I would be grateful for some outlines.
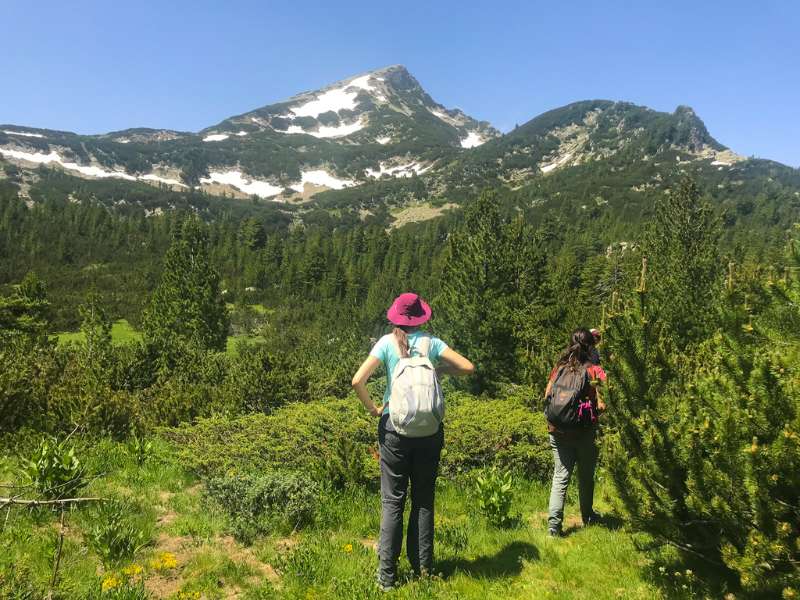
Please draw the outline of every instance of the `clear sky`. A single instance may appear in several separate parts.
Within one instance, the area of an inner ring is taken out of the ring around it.
[[[390,1],[330,0],[324,1],[148,0],[122,1],[1,0],[0,11],[0,122],[96,134],[136,126],[198,131],[225,118],[364,71],[395,63],[404,64],[436,101],[488,121],[505,131],[547,110],[576,100],[600,98],[629,101],[669,112],[682,103],[693,107],[714,137],[737,152],[800,166],[800,2],[795,0],[547,1]]]

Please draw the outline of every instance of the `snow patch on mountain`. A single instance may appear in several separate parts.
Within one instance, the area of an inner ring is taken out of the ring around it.
[[[387,136],[380,136],[382,137],[378,137],[374,140],[381,145],[385,145],[391,142],[391,137]]]
[[[301,172],[301,181],[290,186],[292,190],[303,193],[305,184],[310,184],[329,188],[337,190],[356,185],[355,181],[337,178],[324,170],[318,169],[306,170]]]
[[[208,177],[204,178],[200,178],[200,182],[206,184],[215,184],[228,185],[234,187],[247,194],[255,195],[264,198],[269,198],[277,195],[283,191],[283,188],[266,181],[260,181],[244,175],[240,170],[230,170],[228,171],[210,171]]]
[[[410,163],[389,166],[387,162],[381,162],[377,171],[371,168],[365,169],[366,176],[373,178],[379,178],[384,175],[404,177],[410,177],[414,174],[422,174],[431,168],[432,165],[424,166],[415,161]]]
[[[162,177],[153,173],[139,176],[134,176],[122,171],[108,170],[99,165],[81,165],[63,159],[58,152],[52,150],[47,154],[40,152],[31,153],[18,150],[0,148],[0,154],[13,159],[39,164],[56,164],[69,171],[73,171],[90,178],[115,178],[133,181],[160,182],[171,186],[188,187],[179,181],[172,178]]]
[[[147,174],[139,177],[140,180],[147,181],[151,181],[155,182],[162,183],[172,186],[185,187],[189,187],[184,184],[176,179],[163,177],[153,174]]]
[[[461,147],[466,148],[471,148],[476,147],[484,143],[486,140],[480,136],[481,135],[474,131],[468,133],[467,137],[461,139],[460,142]]]
[[[356,99],[359,92],[350,88],[356,88],[367,91],[372,91],[376,89],[369,84],[370,74],[356,78],[346,83],[341,87],[328,90],[322,93],[314,99],[295,107],[291,107],[290,112],[297,117],[311,117],[316,118],[321,114],[330,111],[337,113],[341,110],[352,110],[356,108]]]
[[[562,156],[560,156],[550,163],[540,165],[540,169],[542,173],[548,173],[568,163],[573,156],[570,151]]]
[[[203,138],[203,142],[211,142],[222,141],[228,139],[230,135],[224,134],[210,134]]]
[[[241,137],[248,135],[248,132],[242,130],[238,132],[234,135]]]
[[[360,120],[350,124],[343,124],[336,126],[321,126],[316,130],[307,130],[297,125],[291,125],[285,130],[274,130],[279,133],[292,134],[304,134],[313,136],[319,138],[332,138],[350,135],[364,128],[364,125]]]
[[[40,138],[44,138],[45,136],[41,134],[35,133],[6,130],[3,130],[3,133],[11,135],[23,136],[27,137]]]
[[[111,177],[133,181],[137,178],[121,171],[108,171],[101,167],[96,165],[86,166],[64,160],[56,151],[52,150],[47,154],[39,152],[31,153],[15,150],[0,148],[0,154],[19,160],[41,164],[49,164],[54,163],[59,165],[66,170],[75,171],[89,177],[98,178],[107,178]]]
[[[369,80],[372,76],[369,74],[362,76],[358,77],[350,81],[347,85],[349,87],[351,86],[358,87],[367,91],[373,91],[376,89],[371,85],[369,84]]]

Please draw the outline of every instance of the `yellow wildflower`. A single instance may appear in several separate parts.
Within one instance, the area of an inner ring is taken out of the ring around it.
[[[113,589],[119,587],[122,583],[121,579],[114,574],[110,573],[105,576],[102,582],[101,587],[102,591],[105,592]]]
[[[141,566],[137,564],[132,564],[122,569],[122,574],[129,578],[134,577],[142,573],[143,570]]]
[[[693,572],[691,569],[687,569],[685,572],[685,575],[689,578],[691,578],[693,576]]]
[[[348,553],[352,553],[353,551],[353,545],[349,543],[347,545],[346,543],[343,547],[344,552]]]
[[[782,592],[782,596],[785,600],[789,600],[797,598],[798,595],[797,595],[796,591],[791,588],[786,587]]]
[[[149,560],[149,566],[156,571],[161,571],[177,568],[177,560],[174,554],[170,552],[162,552],[156,558]]]

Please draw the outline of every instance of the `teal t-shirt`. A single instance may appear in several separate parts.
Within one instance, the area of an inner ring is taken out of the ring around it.
[[[380,338],[371,350],[370,355],[381,361],[386,370],[387,384],[383,399],[384,409],[384,414],[388,413],[388,404],[391,394],[392,374],[400,358],[394,335],[390,333]],[[447,344],[440,339],[423,331],[417,331],[408,333],[409,353],[412,357],[418,354],[416,350],[419,340],[425,337],[430,338],[430,345],[428,353],[428,357],[435,366],[438,362],[442,353],[448,348]]]

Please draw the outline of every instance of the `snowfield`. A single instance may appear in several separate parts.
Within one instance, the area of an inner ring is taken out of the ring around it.
[[[341,87],[332,89],[322,93],[314,99],[289,110],[296,118],[305,116],[316,118],[322,113],[330,111],[337,112],[344,109],[351,110],[355,109],[358,91],[350,88],[357,88],[367,91],[375,91],[374,87],[369,84],[370,74],[356,78],[346,83]]]
[[[353,180],[340,179],[328,173],[327,171],[319,169],[320,170],[309,170],[301,172],[301,182],[290,186],[295,191],[302,193],[305,185],[307,183],[319,186],[323,186],[337,190],[357,184]]]
[[[379,178],[384,175],[404,177],[411,177],[414,173],[421,174],[430,169],[430,165],[424,167],[415,161],[410,163],[392,166],[385,166],[385,163],[380,163],[378,171],[370,168],[365,169],[366,175],[372,178]]]
[[[113,177],[133,181],[137,178],[121,171],[108,171],[99,166],[86,166],[71,162],[64,161],[57,152],[51,150],[50,153],[46,154],[40,152],[32,153],[21,151],[0,148],[0,154],[20,160],[41,164],[48,164],[53,163],[61,165],[65,169],[78,172],[89,177],[102,178]]]
[[[203,138],[203,142],[211,142],[222,141],[228,139],[230,135],[224,134],[210,134]]]
[[[460,143],[463,148],[471,148],[476,147],[482,144],[486,141],[479,134],[475,132],[469,132],[466,138],[461,139]]]
[[[141,180],[148,181],[152,181],[162,183],[173,186],[188,187],[184,184],[176,179],[160,177],[160,176],[153,174],[147,174],[138,178]]]
[[[274,130],[279,133],[290,134],[304,134],[313,136],[319,138],[331,138],[347,136],[364,128],[364,124],[359,121],[349,124],[344,124],[337,126],[321,126],[316,130],[306,130],[299,126],[295,125],[289,126],[287,130]]]
[[[44,138],[45,136],[41,134],[25,132],[13,131],[7,130],[3,130],[3,133],[11,135],[15,135],[29,137],[40,138]]]
[[[219,184],[232,186],[247,194],[256,195],[263,198],[269,198],[277,195],[283,191],[282,187],[274,185],[268,182],[256,180],[244,175],[240,170],[231,170],[229,171],[209,171],[209,177],[200,179],[200,183],[211,184]]]
[[[140,176],[134,176],[122,171],[107,170],[98,165],[86,166],[64,160],[55,150],[47,154],[39,152],[34,153],[0,148],[0,154],[15,159],[40,164],[56,164],[69,171],[74,171],[88,177],[97,178],[117,178],[132,181],[143,181],[164,183],[171,186],[188,187],[176,179],[161,177],[153,173]]]
[[[568,162],[572,158],[572,154],[571,152],[559,157],[550,163],[542,165],[539,167],[542,173],[548,173],[561,166]]]

